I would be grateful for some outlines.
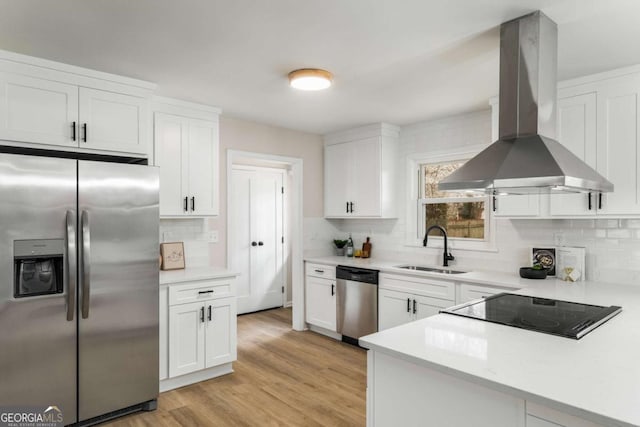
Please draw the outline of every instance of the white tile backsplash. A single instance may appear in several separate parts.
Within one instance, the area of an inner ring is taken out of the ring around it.
[[[213,243],[208,242],[208,235],[209,229],[207,219],[201,218],[183,218],[179,219],[160,219],[160,242],[183,242],[185,253],[185,265],[189,267],[209,266],[210,262],[210,247]]]

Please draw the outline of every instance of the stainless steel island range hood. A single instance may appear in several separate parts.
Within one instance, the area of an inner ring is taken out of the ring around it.
[[[557,25],[541,11],[501,24],[500,59],[499,117],[499,139],[440,182],[439,189],[446,191],[482,191],[497,194],[522,194],[538,192],[613,192],[613,184],[555,140],[557,108],[556,104],[557,88]]]

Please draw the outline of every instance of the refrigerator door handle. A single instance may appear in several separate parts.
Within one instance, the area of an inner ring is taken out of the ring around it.
[[[90,295],[90,233],[89,216],[87,210],[83,210],[81,215],[82,243],[81,241],[82,255],[82,266],[81,270],[82,278],[82,284],[81,288],[82,292],[82,318],[86,319],[89,315]]]
[[[67,321],[73,321],[74,317],[75,305],[76,283],[76,236],[75,225],[76,219],[74,211],[68,210],[66,214],[66,277],[67,281],[66,285],[67,299]]]

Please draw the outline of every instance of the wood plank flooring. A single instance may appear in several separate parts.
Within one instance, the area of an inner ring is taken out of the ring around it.
[[[102,425],[112,427],[171,426],[365,426],[366,351],[311,332],[296,332],[291,330],[291,310],[283,308],[238,316],[238,361],[234,363],[235,373],[160,394],[157,411],[146,413],[137,413]]]

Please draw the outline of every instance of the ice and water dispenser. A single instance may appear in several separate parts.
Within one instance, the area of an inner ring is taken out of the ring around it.
[[[14,240],[14,297],[16,298],[63,293],[63,270],[64,248],[64,239],[40,239],[36,240]]]

